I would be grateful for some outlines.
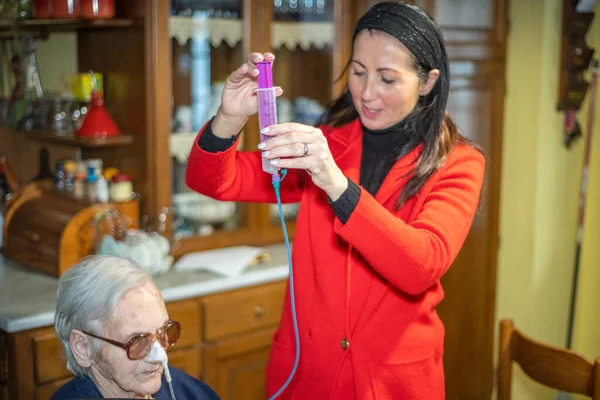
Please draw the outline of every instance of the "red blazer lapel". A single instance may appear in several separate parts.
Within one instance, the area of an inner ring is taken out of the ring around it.
[[[358,119],[341,128],[333,129],[331,133],[328,137],[328,144],[338,166],[342,171],[346,177],[358,184],[360,180],[360,165],[362,153],[362,128]]]
[[[406,184],[410,177],[409,173],[416,162],[423,146],[419,145],[412,150],[395,163],[386,177],[375,197],[378,202],[385,205],[393,195],[395,201],[401,190]]]

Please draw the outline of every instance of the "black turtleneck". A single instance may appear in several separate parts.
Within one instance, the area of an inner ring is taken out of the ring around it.
[[[372,196],[376,194],[395,161],[410,151],[410,142],[413,135],[404,130],[404,125],[401,123],[382,130],[371,130],[363,126],[363,148],[361,160],[360,177],[360,185],[364,187]]]
[[[415,144],[413,130],[407,128],[405,121],[401,122],[391,127],[381,130],[370,130],[363,126],[362,149],[360,172],[360,185],[371,194],[375,196],[385,178],[396,161],[410,151]],[[360,196],[360,187],[348,178],[348,189],[335,201],[330,203],[336,215],[342,222],[346,223],[357,204]],[[211,124],[209,123],[200,137],[198,143],[203,150],[214,153],[227,150],[235,141],[237,136],[227,139],[222,139],[214,135]]]

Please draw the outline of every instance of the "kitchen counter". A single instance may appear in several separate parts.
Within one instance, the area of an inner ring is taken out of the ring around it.
[[[0,330],[10,333],[53,325],[56,302],[56,292],[58,279],[24,267],[6,258],[0,253]],[[166,303],[204,295],[286,279],[289,273],[286,249],[284,244],[263,247],[271,256],[270,260],[247,268],[240,275],[233,277],[227,277],[206,271],[170,271],[154,279],[161,292]]]

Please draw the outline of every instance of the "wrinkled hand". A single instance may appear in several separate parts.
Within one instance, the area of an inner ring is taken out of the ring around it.
[[[272,137],[260,144],[258,148],[262,150],[262,156],[271,160],[271,164],[281,168],[296,169],[303,169],[307,171],[316,185],[327,193],[334,202],[347,188],[348,184],[347,179],[334,161],[326,139],[320,129],[314,127],[296,123],[284,123],[265,128],[261,133]]]
[[[248,57],[248,62],[244,63],[236,70],[230,74],[225,84],[222,94],[221,101],[221,105],[217,114],[218,119],[229,122],[230,124],[241,123],[243,125],[250,115],[257,114],[257,98],[253,90],[258,87],[257,78],[259,72],[256,68],[256,63],[263,61],[274,61],[275,57],[272,53],[251,53]],[[283,93],[281,88],[277,88],[275,96],[279,96]]]

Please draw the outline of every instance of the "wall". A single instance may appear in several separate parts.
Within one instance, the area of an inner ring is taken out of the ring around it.
[[[594,114],[595,125],[591,154],[585,223],[581,262],[581,266],[577,304],[575,330],[573,347],[590,358],[600,357],[600,316],[597,310],[600,300],[600,292],[598,288],[600,280],[600,146],[600,93],[598,89]],[[595,17],[594,22],[587,36],[588,45],[596,50],[595,57],[600,57],[600,4],[595,8]],[[588,106],[586,101],[582,121],[587,117]],[[591,99],[588,95],[586,100]]]
[[[61,80],[63,76],[79,72],[77,69],[77,39],[75,33],[52,33],[48,40],[37,40],[37,51],[36,55],[40,71],[40,78],[45,91],[60,91],[61,87]]]
[[[505,108],[500,234],[501,242],[498,258],[497,319],[508,316],[526,333],[542,341],[561,346],[566,344],[572,274],[574,261],[577,211],[583,152],[583,139],[567,150],[562,143],[563,114],[555,111],[557,98],[562,0],[511,0],[509,9],[511,25],[508,43],[507,66],[507,92]],[[596,181],[590,189],[582,268],[582,280],[579,298],[575,346],[590,357],[600,353],[600,347],[595,339],[600,331],[600,318],[595,317],[591,309],[600,299],[593,289],[594,283],[599,282],[600,274],[596,271],[600,254],[597,245],[600,233],[599,185]],[[513,399],[553,399],[556,392],[530,381],[517,366],[513,387]],[[592,167],[590,183],[600,175],[597,161]],[[595,21],[594,27],[588,38],[598,38],[599,22]],[[587,113],[581,112],[577,118],[584,128]],[[594,154],[600,150],[600,138],[594,142]]]

